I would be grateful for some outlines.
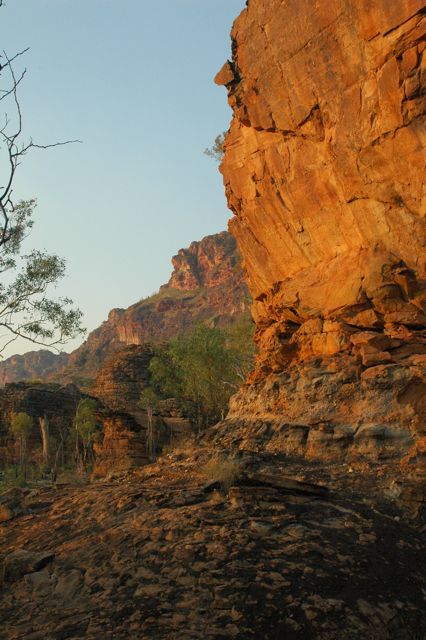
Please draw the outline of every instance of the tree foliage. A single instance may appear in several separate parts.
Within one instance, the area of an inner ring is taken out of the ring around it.
[[[15,412],[11,414],[10,431],[19,443],[20,459],[21,471],[23,474],[24,479],[26,479],[27,471],[27,457],[28,441],[34,422],[32,417],[25,412]]]
[[[224,154],[224,144],[225,140],[226,132],[221,132],[223,133],[218,134],[215,139],[212,147],[204,149],[204,154],[220,163]]]
[[[12,414],[11,418],[10,429],[11,433],[18,439],[23,438],[27,439],[30,433],[34,423],[33,419],[30,415],[25,412],[18,412]]]
[[[204,423],[211,423],[221,418],[226,410],[229,398],[243,381],[251,367],[254,355],[252,321],[245,319],[227,331],[199,324],[193,331],[157,348],[150,364],[150,383],[149,390],[145,390],[143,401],[146,405],[148,394],[158,399],[172,397],[191,402],[195,404]]]
[[[74,423],[76,434],[76,452],[77,462],[81,463],[80,448],[80,441],[83,447],[83,464],[87,462],[89,456],[93,456],[93,444],[99,441],[101,434],[101,428],[97,420],[96,414],[97,406],[96,400],[89,398],[84,398],[78,402]]]
[[[81,325],[81,312],[72,306],[72,301],[67,298],[55,299],[48,297],[48,292],[65,274],[65,261],[56,255],[37,250],[24,254],[23,243],[31,231],[36,200],[16,200],[14,196],[14,185],[17,171],[25,155],[32,149],[45,149],[75,141],[68,141],[44,145],[34,143],[32,139],[26,141],[22,139],[23,119],[18,93],[18,89],[26,74],[25,68],[18,73],[15,69],[21,56],[26,53],[26,49],[12,56],[4,52],[0,59],[0,102],[6,113],[3,123],[0,127],[0,290],[0,327],[4,330],[0,344],[0,352],[9,344],[18,338],[24,338],[34,343],[49,346],[61,344],[83,332]]]
[[[159,403],[161,399],[160,395],[155,391],[153,387],[149,386],[142,390],[139,400],[139,406],[144,409],[150,409],[154,410],[158,409]]]
[[[83,440],[84,441],[88,442],[94,439],[94,435],[97,430],[97,424],[96,413],[97,405],[96,400],[89,398],[84,398],[79,401],[76,412],[74,425]]]

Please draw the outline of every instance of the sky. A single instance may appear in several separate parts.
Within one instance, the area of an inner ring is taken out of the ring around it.
[[[214,75],[231,55],[229,34],[233,22],[245,5],[244,0],[39,0],[7,0],[0,12],[0,49],[10,56],[29,46],[31,50],[18,60],[17,69],[28,68],[19,93],[24,122],[24,135],[40,145],[78,138],[82,143],[31,152],[25,158],[15,179],[15,199],[38,198],[35,224],[26,248],[41,248],[66,258],[67,275],[54,294],[70,296],[84,313],[84,324],[90,331],[100,325],[113,307],[125,307],[156,291],[170,276],[172,255],[192,241],[225,229],[231,214],[227,208],[222,181],[216,162],[203,154],[205,148],[211,146],[217,134],[227,129],[231,118],[224,88],[213,84]],[[14,342],[4,356],[35,349],[30,343]],[[82,340],[68,343],[64,350],[72,351]]]

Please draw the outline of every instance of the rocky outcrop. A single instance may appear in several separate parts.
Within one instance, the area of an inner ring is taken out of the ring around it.
[[[147,418],[146,413],[138,405],[140,395],[147,382],[149,373],[148,368],[152,353],[148,347],[132,345],[116,352],[109,357],[99,371],[92,391],[106,409],[106,414],[103,419],[103,440],[95,447],[96,461],[94,472],[95,476],[103,476],[113,471],[129,469],[147,462],[146,430]]]
[[[149,366],[153,350],[148,346],[131,345],[111,355],[100,369],[92,391],[93,395],[100,400],[106,412],[103,418],[103,442],[96,447],[96,458],[95,475],[104,475],[112,471],[128,469],[147,462],[147,444],[146,435],[148,427],[147,413],[139,404],[141,394],[149,379]],[[183,408],[178,400],[171,398],[162,401],[152,417],[154,446],[156,452],[160,451],[164,445],[169,445],[193,433],[196,420],[196,412],[189,407]]]
[[[41,463],[41,451],[42,443],[39,418],[46,416],[49,424],[49,432],[54,452],[60,447],[62,467],[65,462],[74,462],[74,422],[78,404],[81,399],[90,397],[80,392],[75,385],[62,386],[54,383],[35,384],[23,383],[10,383],[0,390],[0,473],[4,467],[18,460],[18,449],[9,429],[12,412],[25,412],[33,417],[33,425],[29,439],[29,462]],[[147,375],[146,361],[133,353],[133,358],[121,359],[123,367],[120,377],[112,375],[104,388],[98,387],[99,395],[97,402],[97,419],[102,428],[102,439],[96,446],[95,475],[104,475],[114,470],[129,469],[147,462],[146,445],[146,415],[141,412],[137,413],[137,372]],[[0,506],[0,519],[6,519],[5,513]],[[144,363],[137,368],[141,358]],[[108,380],[105,372],[102,380]]]
[[[112,410],[120,412],[136,412],[141,393],[149,380],[149,364],[152,356],[152,352],[149,346],[139,346],[133,345],[114,353],[105,363],[98,373],[93,389],[93,394]]]
[[[102,442],[95,446],[95,464],[93,472],[93,477],[101,477],[116,472],[122,472],[148,463],[146,435],[146,428],[129,413],[107,412],[102,421],[103,433]]]
[[[149,343],[172,339],[189,330],[200,322],[207,322],[215,326],[227,326],[243,315],[249,315],[250,302],[240,262],[235,240],[228,232],[222,232],[192,243],[188,249],[181,249],[173,259],[173,272],[168,283],[162,286],[157,294],[141,300],[128,308],[111,310],[106,321],[91,333],[82,345],[70,354],[55,355],[45,351],[28,353],[21,356],[14,356],[0,363],[0,381],[4,383],[34,378],[49,379],[63,383],[72,382],[88,390],[96,377],[100,368],[112,354],[130,345],[144,345]]]
[[[92,640],[103,638],[168,640],[175,637],[196,640],[231,638],[238,640],[287,638],[294,640],[410,640],[421,637],[426,627],[424,604],[425,574],[421,562],[424,552],[424,533],[389,501],[379,500],[377,467],[370,463],[365,471],[345,465],[300,465],[266,456],[240,457],[241,477],[225,492],[213,488],[219,483],[207,482],[203,472],[210,455],[199,446],[193,456],[171,455],[132,474],[123,474],[115,481],[83,486],[33,490],[33,505],[0,525],[0,612],[2,638],[27,640],[68,638]],[[357,486],[363,475],[363,493]],[[6,579],[1,589],[1,574]]]
[[[64,353],[57,354],[46,350],[41,350],[37,351],[31,351],[24,354],[11,356],[0,363],[0,387],[8,383],[22,381],[42,381],[47,379],[53,374],[66,365],[68,361],[68,354]]]
[[[57,444],[61,443],[65,447],[69,434],[72,429],[78,402],[84,396],[74,385],[44,384],[18,383],[10,383],[0,390],[0,468],[16,459],[17,453],[13,446],[14,441],[10,434],[9,429],[12,412],[27,412],[33,419],[33,426],[29,440],[29,448],[31,452],[31,456],[36,455],[41,448],[42,443],[39,422],[39,418],[46,416],[48,420],[50,436],[55,439]]]
[[[232,400],[230,419],[254,425],[267,422],[282,441],[282,448],[314,457],[406,454],[425,435],[426,389],[424,378],[426,360],[425,313],[425,213],[424,172],[425,108],[424,1],[414,0],[372,3],[366,0],[336,0],[312,3],[307,0],[251,0],[232,29],[233,59],[221,69],[215,81],[226,86],[234,115],[225,144],[225,157],[221,166],[229,205],[235,216],[229,226],[238,241],[253,298],[259,351],[256,369],[245,388]]]
[[[223,232],[212,236],[208,236],[199,242],[193,242],[188,249],[182,249],[172,259],[174,270],[166,288],[171,288],[188,291],[201,287],[210,288],[222,285],[235,278],[235,274],[241,279],[240,259],[237,250],[235,240],[229,233]]]

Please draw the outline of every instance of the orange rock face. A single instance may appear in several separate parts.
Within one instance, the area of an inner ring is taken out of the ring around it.
[[[323,432],[336,442],[338,428],[347,427],[345,451],[368,451],[367,437],[392,442],[391,451],[407,451],[425,430],[425,274],[426,256],[424,167],[426,81],[423,0],[336,0],[312,2],[308,0],[251,0],[232,28],[233,60],[226,63],[215,80],[226,86],[234,115],[225,144],[225,157],[221,166],[229,205],[235,215],[229,226],[238,241],[253,298],[260,357],[248,387],[233,399],[230,417],[269,415],[275,420],[311,425],[302,450],[315,457],[319,447],[309,441],[321,422]],[[363,438],[358,435],[368,426]]]
[[[198,242],[192,242],[188,249],[180,249],[177,255],[171,259],[174,269],[168,284],[161,289],[171,288],[190,291],[199,287],[212,288],[227,283],[232,280],[236,280],[236,275],[241,281],[241,274],[239,258],[235,243],[235,239],[226,232],[222,232],[211,236],[207,236]]]

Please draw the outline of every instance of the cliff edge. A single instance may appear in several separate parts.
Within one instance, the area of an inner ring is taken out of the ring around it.
[[[253,426],[248,437],[253,444],[260,419],[271,428],[268,447],[311,457],[383,456],[420,456],[425,440],[426,391],[425,278],[426,255],[424,170],[425,110],[424,1],[418,0],[371,1],[367,0],[335,0],[313,3],[308,0],[251,0],[232,29],[233,57],[216,76],[216,83],[226,86],[233,115],[221,167],[229,206],[235,215],[229,225],[238,242],[253,297],[259,352],[256,369],[245,387],[233,399],[229,417],[239,438],[238,425]]]

